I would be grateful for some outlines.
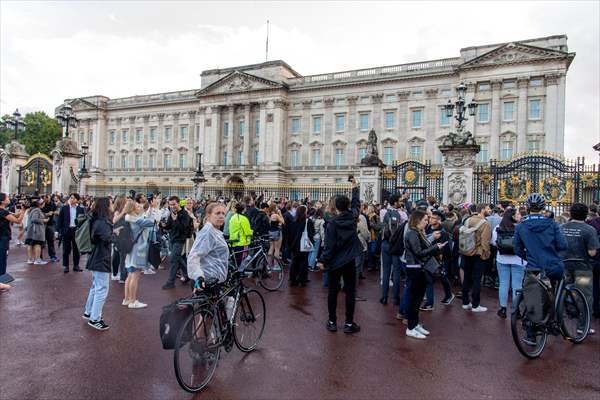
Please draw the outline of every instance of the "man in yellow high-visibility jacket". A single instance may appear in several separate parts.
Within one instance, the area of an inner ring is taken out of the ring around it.
[[[250,244],[253,233],[248,218],[243,214],[244,208],[244,204],[238,203],[235,207],[235,214],[229,219],[229,239],[232,243],[233,250],[238,267],[240,265],[243,257],[244,248]]]

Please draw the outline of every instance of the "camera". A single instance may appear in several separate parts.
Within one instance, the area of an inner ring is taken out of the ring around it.
[[[348,178],[348,182],[352,182],[354,181],[354,177],[353,175],[349,175]]]

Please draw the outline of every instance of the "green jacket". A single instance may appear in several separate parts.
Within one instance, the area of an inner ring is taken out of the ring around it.
[[[251,239],[253,232],[251,228],[250,223],[247,217],[241,214],[236,213],[230,218],[229,223],[229,237],[230,241],[234,241],[232,244],[233,247],[237,247],[246,246],[250,244]]]

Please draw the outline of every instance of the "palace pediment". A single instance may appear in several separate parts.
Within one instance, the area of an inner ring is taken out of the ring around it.
[[[80,98],[77,98],[66,102],[70,104],[73,109],[73,111],[83,111],[87,110],[94,109],[94,110],[98,108],[97,105],[94,104],[84,99]]]
[[[200,90],[195,93],[196,97],[210,96],[214,95],[231,94],[245,92],[267,90],[286,88],[283,84],[263,78],[240,71],[234,71],[206,87],[206,88]]]
[[[467,62],[460,65],[458,69],[464,69],[484,67],[496,67],[500,65],[506,65],[537,62],[541,62],[553,60],[568,60],[567,68],[575,57],[575,53],[570,53],[534,46],[524,44],[516,42],[511,42],[486,53]]]

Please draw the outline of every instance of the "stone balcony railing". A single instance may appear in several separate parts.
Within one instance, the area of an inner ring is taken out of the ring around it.
[[[443,59],[414,63],[355,70],[315,75],[311,75],[297,78],[292,78],[288,80],[289,86],[319,85],[337,81],[376,79],[397,75],[409,75],[442,72],[450,72],[464,61],[460,58],[449,58]]]

